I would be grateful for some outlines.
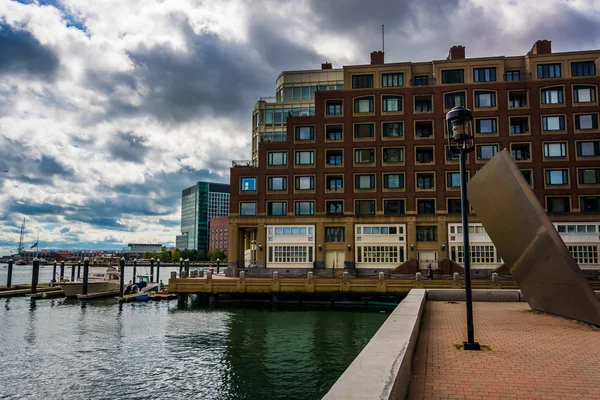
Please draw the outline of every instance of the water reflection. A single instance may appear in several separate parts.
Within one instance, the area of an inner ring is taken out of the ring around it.
[[[379,327],[386,315],[371,312],[328,310],[273,311],[268,309],[232,308],[209,309],[190,306],[178,311],[176,302],[117,303],[112,299],[83,303],[76,300],[38,300],[37,303],[18,298],[5,301],[5,307],[0,308],[0,335],[4,342],[0,349],[0,373],[4,380],[0,388],[0,398],[97,399],[131,399],[157,396],[169,398],[236,399],[320,399]]]

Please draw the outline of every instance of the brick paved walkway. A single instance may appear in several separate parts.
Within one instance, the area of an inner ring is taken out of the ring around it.
[[[492,351],[470,351],[458,350],[453,346],[466,340],[466,315],[464,302],[453,304],[445,302],[428,302],[426,308],[413,362],[413,376],[407,399],[600,399],[600,329],[584,324],[554,316],[532,312],[526,303],[474,303],[475,339],[481,344],[490,346]]]

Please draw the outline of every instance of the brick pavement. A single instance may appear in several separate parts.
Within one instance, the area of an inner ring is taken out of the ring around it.
[[[531,312],[527,303],[474,303],[475,338],[480,344],[491,346],[491,351],[470,351],[458,350],[453,346],[467,340],[465,303],[427,302],[420,335],[413,361],[413,375],[407,399],[600,399],[600,328],[555,316]]]

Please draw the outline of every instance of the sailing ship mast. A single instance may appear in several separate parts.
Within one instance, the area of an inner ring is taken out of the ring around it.
[[[21,253],[24,249],[24,245],[23,240],[24,242],[25,223],[25,218],[24,216],[22,226],[21,224],[20,237],[19,244],[17,250],[18,255],[21,255]]]

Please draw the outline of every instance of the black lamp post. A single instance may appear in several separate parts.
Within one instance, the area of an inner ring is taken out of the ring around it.
[[[467,179],[466,162],[466,155],[475,149],[474,142],[474,137],[472,127],[472,111],[466,108],[461,106],[455,107],[446,114],[448,141],[448,150],[454,154],[459,154],[460,167],[461,189],[461,206],[463,233],[463,239],[466,301],[467,321],[468,341],[462,343],[465,350],[480,350],[480,344],[474,340],[472,298],[470,264],[468,217],[469,207],[468,203],[466,183]]]

